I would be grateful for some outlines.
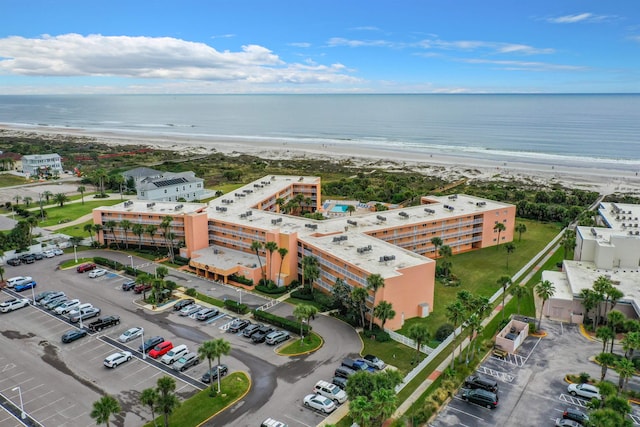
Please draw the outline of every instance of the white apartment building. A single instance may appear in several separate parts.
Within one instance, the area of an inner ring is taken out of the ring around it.
[[[161,177],[150,177],[143,179],[137,184],[136,189],[138,198],[142,200],[149,200],[173,202],[183,200],[188,202],[193,201],[197,201],[204,197],[205,193],[204,184],[204,180],[195,176],[194,172],[190,171],[188,172],[176,173],[164,172]]]
[[[52,153],[50,154],[24,155],[22,158],[22,169],[24,173],[30,175],[49,174],[53,175],[57,170],[57,173],[63,173],[62,161],[61,157],[56,153]]]

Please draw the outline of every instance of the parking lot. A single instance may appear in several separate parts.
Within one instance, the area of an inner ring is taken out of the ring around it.
[[[544,320],[543,325],[548,334],[545,338],[528,337],[515,355],[510,355],[505,361],[490,355],[477,370],[481,375],[495,379],[499,385],[499,403],[497,408],[493,410],[463,401],[457,394],[440,413],[431,425],[435,427],[446,426],[494,426],[507,425],[552,426],[568,407],[585,408],[587,401],[567,394],[567,384],[564,380],[565,374],[586,372],[596,378],[600,378],[600,367],[587,359],[601,351],[601,343],[590,341],[581,335],[577,325],[570,325]],[[640,411],[634,405],[632,417],[635,425],[640,425]],[[617,375],[610,369],[607,375],[607,379],[617,384]]]
[[[64,291],[68,297],[91,303],[101,309],[101,316],[119,315],[121,324],[68,344],[62,344],[59,337],[74,326],[40,308],[29,307],[1,315],[2,323],[0,339],[0,393],[17,405],[17,397],[12,389],[20,385],[26,413],[46,426],[69,426],[96,425],[89,415],[93,402],[106,392],[118,398],[123,408],[117,425],[138,426],[150,419],[150,412],[139,403],[139,394],[144,388],[153,387],[158,378],[166,374],[155,362],[136,357],[112,370],[101,365],[105,357],[119,350],[120,344],[114,341],[123,332],[133,326],[143,326],[145,339],[158,334],[176,345],[185,344],[194,352],[202,341],[223,337],[231,343],[232,354],[221,359],[232,371],[247,371],[252,379],[252,389],[245,399],[213,420],[212,425],[257,425],[267,417],[279,417],[292,426],[314,426],[325,417],[302,407],[302,399],[319,379],[329,379],[341,359],[361,347],[355,333],[340,322],[323,316],[314,321],[314,328],[322,334],[334,336],[324,347],[314,354],[288,358],[277,355],[272,346],[257,344],[239,334],[226,333],[222,327],[232,320],[232,316],[223,312],[206,322],[180,316],[171,309],[161,312],[151,312],[134,303],[141,296],[122,291],[121,284],[127,279],[113,272],[90,280],[88,273],[78,274],[75,269],[61,270],[56,269],[62,256],[16,267],[8,267],[5,276],[31,275],[38,283],[35,293],[53,289]],[[168,279],[221,299],[238,297],[236,290],[199,279],[193,276],[172,271]],[[207,386],[198,381],[207,368],[207,361],[183,372],[189,379],[178,375],[176,391],[182,399]],[[257,307],[267,300],[243,292],[243,302]],[[136,356],[141,339],[126,344]],[[273,308],[274,312],[292,311],[285,303]],[[31,298],[31,290],[25,290],[20,297]],[[12,417],[5,412],[0,412],[0,419]],[[8,299],[5,293],[0,299]]]

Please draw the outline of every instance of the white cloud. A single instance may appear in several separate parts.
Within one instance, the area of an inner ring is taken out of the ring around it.
[[[373,26],[359,26],[361,27],[356,27],[352,28],[352,30],[359,31],[379,31],[381,30],[377,27]]]
[[[166,37],[142,37],[66,34],[55,36],[45,35],[39,38],[8,37],[0,39],[0,74],[31,76],[110,76],[132,78],[182,79],[233,82],[290,83],[300,82],[309,83],[340,83],[356,81],[341,64],[313,66],[285,62],[267,48],[256,45],[246,45],[238,52],[224,51],[220,52],[207,44]]]
[[[546,21],[550,23],[559,24],[587,23],[596,23],[605,22],[611,20],[615,18],[614,16],[604,15],[596,15],[592,13],[581,13],[577,14],[573,14],[556,17],[547,18]]]
[[[311,43],[305,42],[292,42],[294,43],[289,43],[290,46],[304,48],[309,48],[312,46]]]
[[[556,64],[543,62],[531,61],[498,60],[476,59],[463,59],[461,62],[473,64],[485,64],[496,65],[505,70],[514,71],[584,71],[588,69],[587,67],[570,65]]]
[[[384,40],[356,40],[337,37],[334,37],[329,39],[327,43],[329,47],[339,47],[343,46],[352,47],[397,47],[398,45],[392,42]]]
[[[504,54],[513,53],[525,55],[547,54],[551,54],[556,51],[551,48],[537,48],[529,45],[500,42],[492,42],[473,40],[447,41],[436,39],[424,39],[417,44],[421,47],[431,49],[453,50],[472,51],[486,51],[495,54]]]

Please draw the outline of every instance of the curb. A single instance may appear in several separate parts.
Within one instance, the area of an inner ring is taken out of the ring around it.
[[[251,377],[246,372],[242,371],[240,371],[249,381],[249,386],[245,392],[235,400],[231,402],[225,407],[221,409],[217,412],[196,426],[197,427],[203,426],[206,423],[239,401],[245,397],[251,389],[252,385]]]
[[[284,354],[276,352],[276,354],[281,355],[279,356],[294,357],[312,353],[316,351],[321,348],[324,344],[324,339],[319,334],[313,333],[320,338],[320,345],[316,348],[303,352],[292,354]],[[305,338],[300,338],[303,339]]]
[[[585,329],[583,324],[580,324],[580,328],[579,328],[581,335],[582,335],[587,339],[591,341],[597,341],[587,333]]]

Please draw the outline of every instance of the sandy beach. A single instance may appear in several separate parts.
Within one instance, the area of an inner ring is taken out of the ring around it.
[[[311,158],[335,162],[349,162],[356,167],[363,166],[391,170],[412,170],[428,175],[441,177],[452,181],[463,178],[482,181],[495,180],[516,180],[548,184],[558,183],[567,187],[596,191],[602,194],[621,193],[640,194],[640,163],[618,163],[611,161],[584,163],[555,162],[551,159],[541,158],[520,158],[516,161],[493,160],[489,154],[482,157],[475,155],[452,155],[404,149],[387,150],[377,146],[357,145],[347,142],[343,144],[321,144],[278,142],[272,140],[220,139],[205,136],[111,132],[100,132],[82,129],[45,127],[19,127],[0,125],[0,133],[4,136],[15,136],[33,134],[57,140],[70,138],[91,140],[110,145],[133,145],[198,154],[218,152],[230,155],[248,154],[268,159],[292,159]]]

